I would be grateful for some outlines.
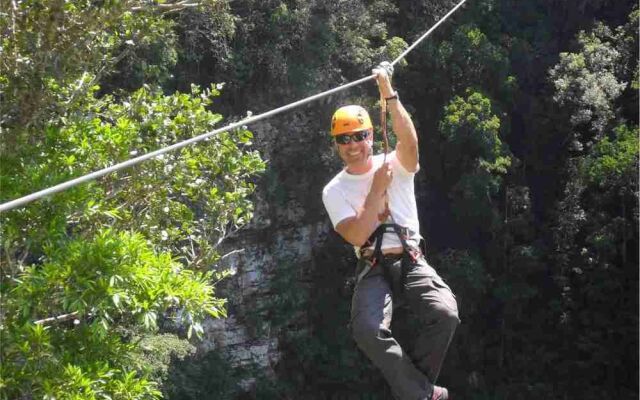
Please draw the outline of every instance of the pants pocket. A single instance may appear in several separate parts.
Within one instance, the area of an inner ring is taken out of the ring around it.
[[[458,308],[455,294],[453,292],[449,286],[443,281],[441,277],[436,275],[432,279],[433,285],[438,290],[440,301],[453,311],[458,312]]]

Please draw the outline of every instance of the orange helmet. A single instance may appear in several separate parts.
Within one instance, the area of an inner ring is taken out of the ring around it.
[[[373,128],[368,112],[363,107],[356,105],[350,105],[339,108],[333,115],[331,126],[331,136],[335,136],[350,132],[354,132],[371,129]]]

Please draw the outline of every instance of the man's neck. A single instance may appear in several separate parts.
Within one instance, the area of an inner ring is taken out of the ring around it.
[[[345,169],[347,173],[354,175],[359,175],[364,174],[370,171],[373,166],[373,160],[371,154],[364,163],[360,163],[356,165],[348,165]]]

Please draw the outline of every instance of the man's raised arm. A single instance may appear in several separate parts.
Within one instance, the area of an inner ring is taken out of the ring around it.
[[[418,168],[418,137],[413,123],[409,115],[392,87],[388,70],[383,67],[378,67],[372,71],[377,75],[377,81],[381,96],[387,99],[387,106],[391,115],[393,130],[397,137],[396,154],[398,159],[403,167],[410,172],[415,172]]]

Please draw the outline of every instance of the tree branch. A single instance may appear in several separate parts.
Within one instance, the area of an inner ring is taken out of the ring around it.
[[[223,257],[222,255],[218,261],[219,262],[230,256],[234,255],[235,254],[244,252],[246,250],[243,248],[241,249],[237,249],[223,255]]]
[[[72,313],[60,315],[61,316],[50,317],[35,321],[34,323],[40,325],[49,325],[47,324],[62,322],[74,319],[78,316],[78,312],[72,312]]]
[[[131,10],[135,12],[139,12],[148,9],[155,9],[165,13],[180,11],[186,8],[191,7],[199,7],[202,3],[198,2],[194,3],[190,2],[192,0],[183,0],[176,3],[168,3],[158,4],[139,6],[132,7]]]

